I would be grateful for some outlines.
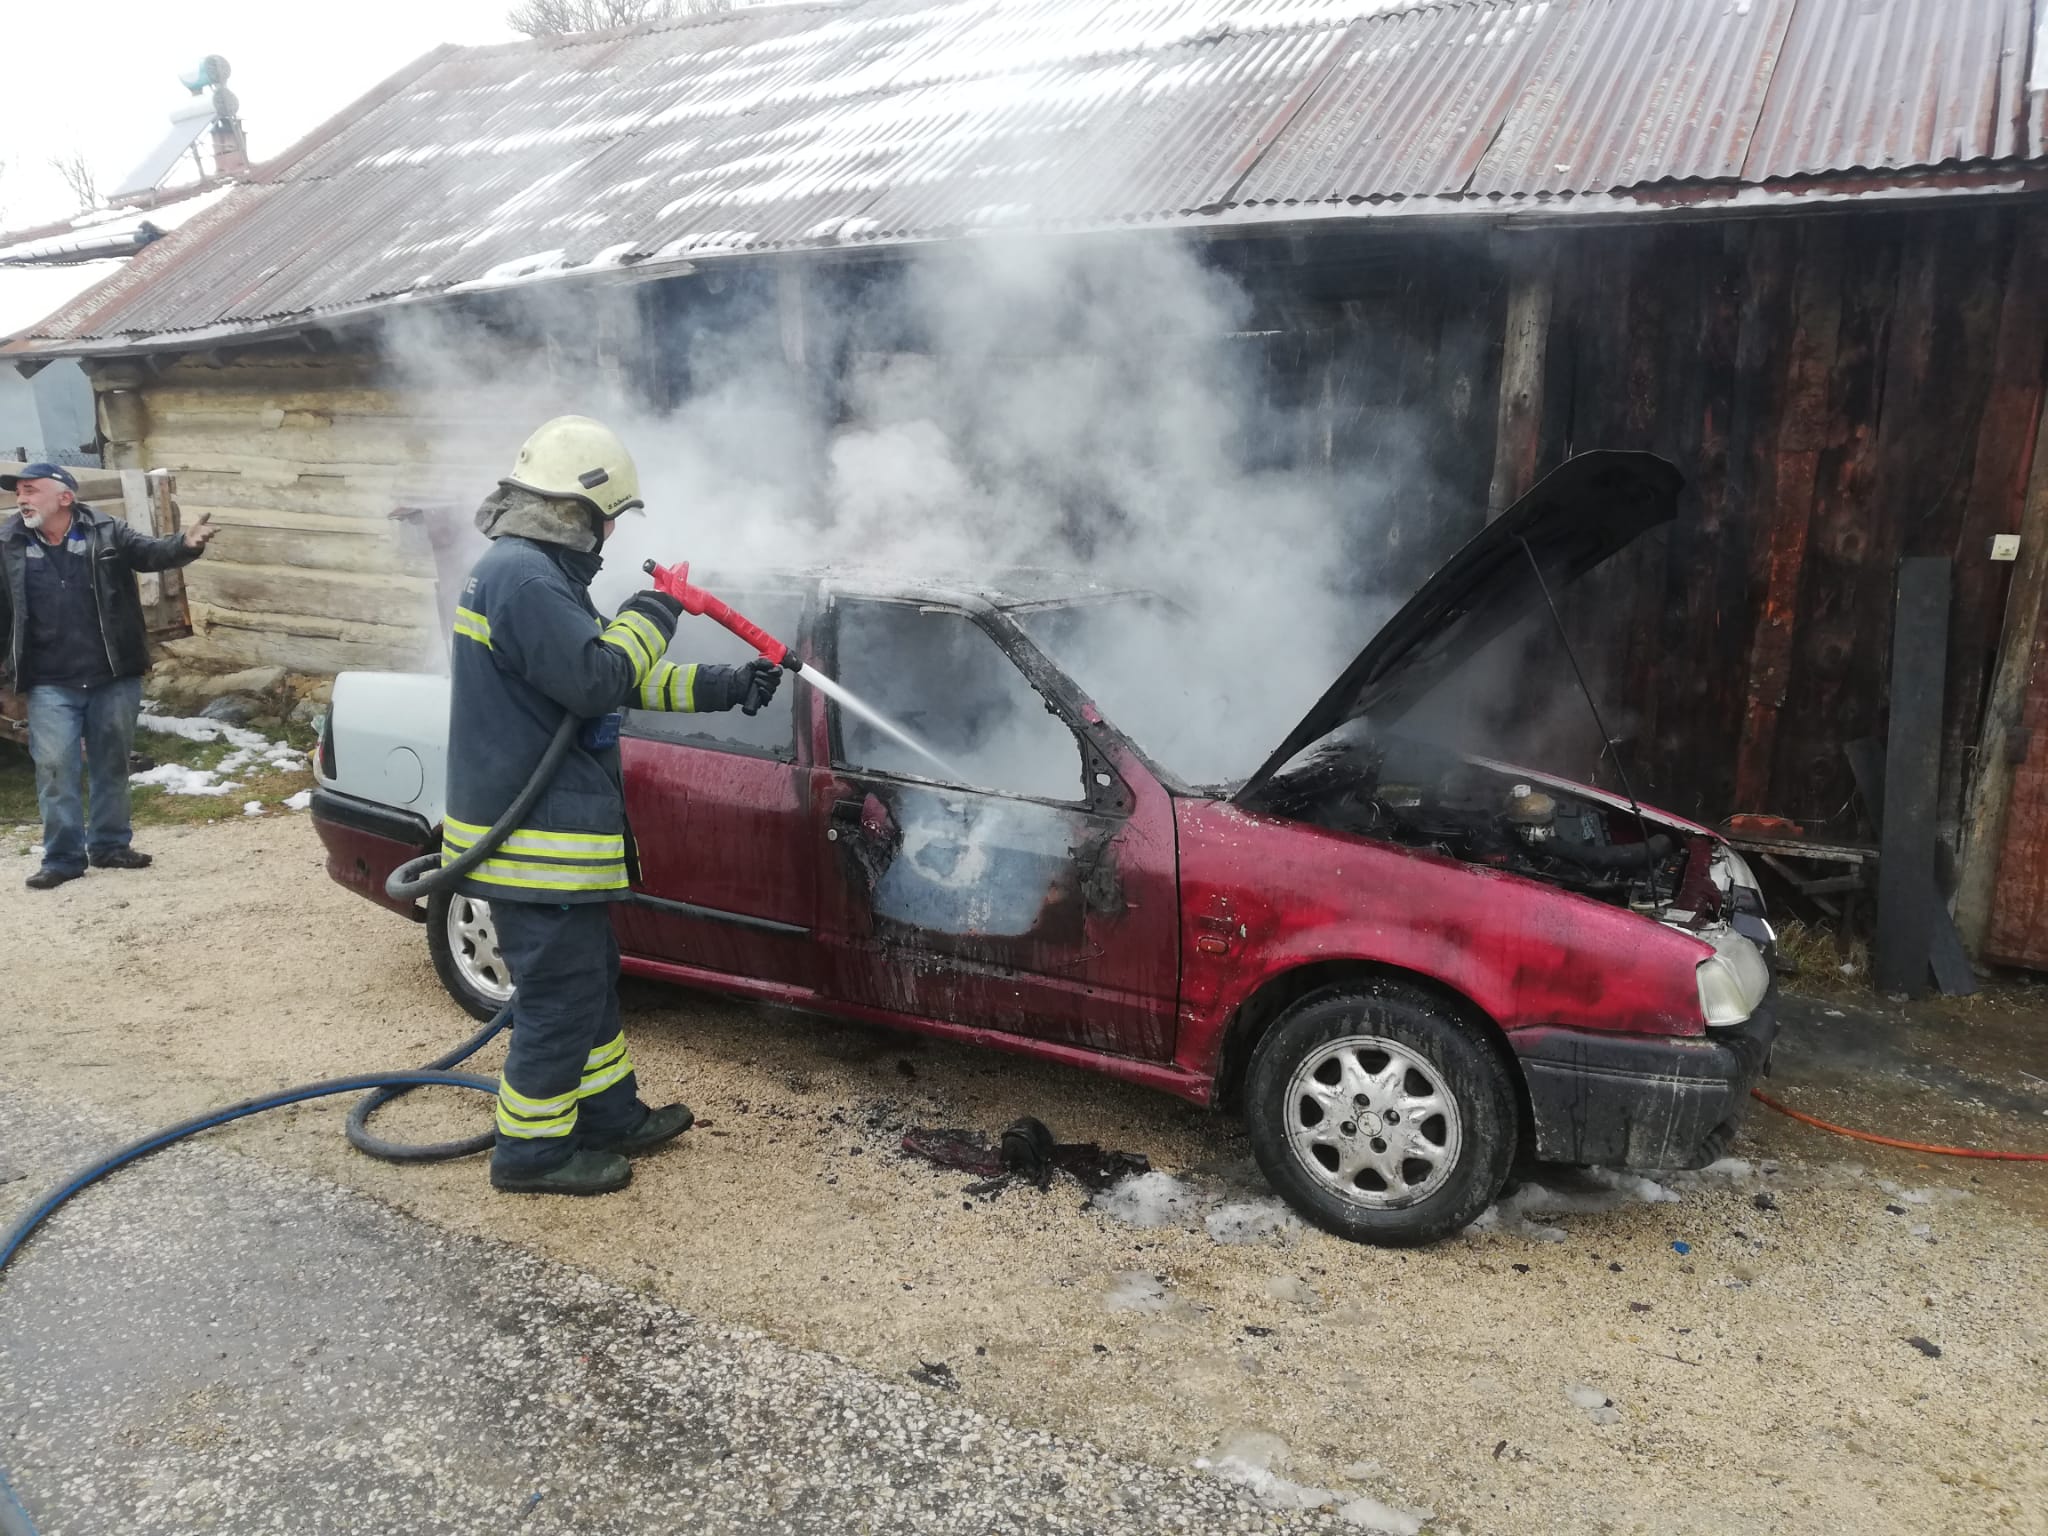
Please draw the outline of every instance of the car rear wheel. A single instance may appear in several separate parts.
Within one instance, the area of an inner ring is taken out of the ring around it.
[[[1294,1208],[1323,1228],[1353,1240],[1400,1246],[1428,1243],[1463,1228],[1493,1200],[1506,1179],[1517,1142],[1517,1107],[1509,1068],[1480,1030],[1429,991],[1394,980],[1329,987],[1301,999],[1282,1014],[1258,1045],[1247,1079],[1245,1113],[1254,1153],[1268,1178]]]
[[[430,951],[437,974],[450,995],[475,1018],[487,1021],[496,1015],[510,997],[513,989],[509,970],[500,951],[489,903],[461,894],[442,892],[429,898],[427,928]]]

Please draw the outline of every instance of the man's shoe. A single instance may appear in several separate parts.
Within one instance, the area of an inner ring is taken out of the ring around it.
[[[52,889],[70,881],[82,878],[85,870],[65,871],[45,866],[26,878],[25,883],[28,889],[39,890]]]
[[[688,1106],[679,1103],[651,1110],[639,1128],[630,1134],[606,1140],[593,1138],[585,1142],[585,1149],[631,1157],[650,1151],[689,1130],[694,1122],[694,1115]]]
[[[618,1154],[579,1148],[565,1164],[543,1173],[525,1176],[505,1176],[493,1167],[491,1174],[491,1186],[502,1192],[590,1196],[608,1194],[624,1188],[631,1180],[631,1169],[626,1159]]]
[[[154,856],[124,847],[104,854],[89,855],[89,863],[96,868],[125,869],[141,869],[150,867]]]

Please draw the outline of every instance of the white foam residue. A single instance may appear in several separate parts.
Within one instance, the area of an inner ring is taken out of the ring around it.
[[[1566,1241],[1565,1230],[1530,1219],[1535,1216],[1604,1214],[1631,1204],[1673,1204],[1682,1198],[1677,1191],[1647,1177],[1594,1167],[1584,1171],[1585,1180],[1601,1187],[1589,1190],[1561,1190],[1529,1182],[1484,1211],[1471,1225],[1472,1232],[1499,1232],[1537,1242],[1554,1243]]]
[[[1133,1226],[1150,1228],[1192,1225],[1197,1218],[1201,1202],[1195,1190],[1169,1174],[1153,1171],[1121,1181],[1095,1202],[1096,1206],[1115,1218]]]
[[[1104,1298],[1104,1306],[1111,1312],[1162,1312],[1171,1309],[1172,1301],[1164,1285],[1156,1276],[1140,1272],[1129,1272],[1115,1276]]]
[[[1408,1510],[1384,1503],[1368,1495],[1357,1495],[1340,1504],[1337,1510],[1338,1518],[1348,1525],[1384,1536],[1418,1536],[1432,1515],[1428,1510]]]
[[[1205,1193],[1167,1173],[1157,1170],[1125,1179],[1094,1200],[1094,1206],[1113,1218],[1139,1228],[1202,1227],[1215,1242],[1227,1245],[1242,1245],[1270,1241],[1291,1242],[1305,1229],[1297,1216],[1276,1198],[1228,1199]]]
[[[1233,1202],[1222,1205],[1207,1214],[1204,1224],[1212,1239],[1224,1245],[1243,1245],[1272,1240],[1290,1241],[1303,1231],[1300,1219],[1278,1199]]]
[[[1336,1502],[1337,1495],[1330,1490],[1297,1483],[1269,1469],[1234,1456],[1225,1456],[1212,1461],[1205,1458],[1197,1459],[1196,1466],[1222,1481],[1244,1488],[1264,1508],[1283,1511],[1303,1511],[1326,1507]]]

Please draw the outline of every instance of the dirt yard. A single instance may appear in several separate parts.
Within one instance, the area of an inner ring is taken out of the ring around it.
[[[2048,1532],[2048,1169],[1961,1163],[1860,1148],[1761,1112],[1731,1161],[1704,1175],[1523,1194],[1481,1230],[1427,1252],[1389,1254],[1277,1223],[1235,1125],[1171,1101],[1066,1070],[652,988],[628,988],[628,1034],[649,1097],[684,1096],[702,1123],[674,1152],[642,1162],[629,1192],[600,1202],[533,1201],[491,1194],[480,1161],[400,1170],[351,1152],[338,1106],[284,1111],[218,1134],[237,1151],[365,1191],[432,1224],[502,1238],[717,1319],[830,1353],[895,1381],[920,1376],[1007,1420],[1178,1468],[1229,1454],[1300,1484],[1432,1513],[1436,1532]],[[11,935],[0,1078],[29,1097],[86,1105],[146,1128],[290,1082],[427,1060],[473,1027],[434,981],[421,931],[330,884],[304,816],[147,832],[158,866],[141,874],[103,872],[49,894],[24,891],[27,857],[0,858],[0,917]],[[1875,1050],[1849,1009],[1813,1002],[1811,1035],[1772,1084],[1788,1100],[1894,1133],[2048,1147],[2048,1097],[2035,1098],[2048,1016],[1969,1015],[1967,1070],[1891,1071],[1928,1040],[1886,1038],[1882,1061],[1814,1049],[1815,1039]],[[1071,1183],[974,1197],[971,1178],[903,1158],[896,1145],[910,1124],[998,1128],[1028,1112],[1069,1138],[1142,1152],[1177,1181],[1160,1200],[1113,1215]],[[399,1133],[482,1126],[480,1102],[457,1094],[386,1117]]]

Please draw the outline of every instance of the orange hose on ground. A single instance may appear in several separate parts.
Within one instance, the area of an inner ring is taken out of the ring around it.
[[[2048,1152],[2023,1152],[1971,1149],[1918,1143],[1851,1129],[1822,1120],[1780,1103],[1756,1088],[1751,1088],[1752,1095],[1770,1108],[1793,1119],[1828,1132],[1864,1142],[1926,1154],[1989,1160],[2033,1162],[2048,1162]]]

